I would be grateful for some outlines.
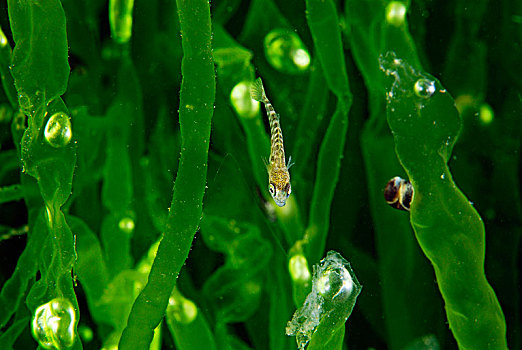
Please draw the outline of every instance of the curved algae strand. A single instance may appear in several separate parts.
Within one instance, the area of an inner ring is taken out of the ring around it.
[[[338,253],[331,250],[321,262],[313,267],[312,290],[306,299],[303,306],[294,313],[292,320],[287,323],[286,334],[290,336],[296,336],[296,341],[299,349],[304,349],[309,342],[318,342],[326,344],[344,324],[350,315],[360,292],[362,288],[348,262]]]

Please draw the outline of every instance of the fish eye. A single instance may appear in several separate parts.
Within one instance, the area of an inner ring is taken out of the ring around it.
[[[287,194],[287,198],[288,198],[291,192],[291,187],[290,183],[287,183],[285,187],[285,191]]]
[[[271,195],[274,195],[275,193],[275,185],[272,183],[270,183],[269,186],[269,191]]]

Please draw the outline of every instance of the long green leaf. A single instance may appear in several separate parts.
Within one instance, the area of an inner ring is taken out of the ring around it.
[[[203,0],[193,1],[177,0],[178,6],[184,55],[182,63],[183,78],[180,96],[180,125],[182,138],[181,157],[170,210],[163,238],[149,276],[149,281],[137,299],[129,316],[128,324],[122,335],[119,345],[120,349],[145,349],[150,343],[155,329],[163,317],[171,291],[175,284],[176,278],[188,255],[192,241],[201,217],[203,195],[205,190],[207,162],[211,120],[215,95],[215,79],[211,48],[210,6],[208,2]]]

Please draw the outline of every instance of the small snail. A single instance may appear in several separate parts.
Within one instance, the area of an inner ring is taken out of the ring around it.
[[[410,205],[413,199],[414,194],[414,190],[412,184],[408,181],[396,176],[389,181],[386,186],[384,190],[384,197],[386,201],[391,207],[402,210],[409,211],[410,209]]]

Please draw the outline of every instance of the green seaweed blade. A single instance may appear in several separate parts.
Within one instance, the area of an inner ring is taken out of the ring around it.
[[[118,344],[121,349],[145,349],[152,340],[154,330],[163,318],[167,303],[178,274],[187,257],[201,217],[203,196],[205,191],[210,128],[215,96],[215,80],[211,41],[210,5],[207,1],[187,1],[177,0],[182,36],[182,43],[184,54],[182,62],[182,73],[183,77],[180,95],[180,125],[182,140],[180,161],[170,210],[165,229],[165,233],[150,272],[147,284],[136,300],[130,313],[127,325]]]
[[[454,183],[447,164],[461,127],[461,120],[452,98],[434,77],[416,70],[405,61],[390,52],[380,60],[382,69],[396,78],[388,94],[388,122],[394,136],[397,156],[409,177],[415,192],[411,208],[411,223],[421,248],[433,264],[439,287],[445,302],[449,325],[461,349],[507,349],[505,320],[497,298],[486,278],[484,268],[485,244],[485,232],[482,220],[469,201]]]

